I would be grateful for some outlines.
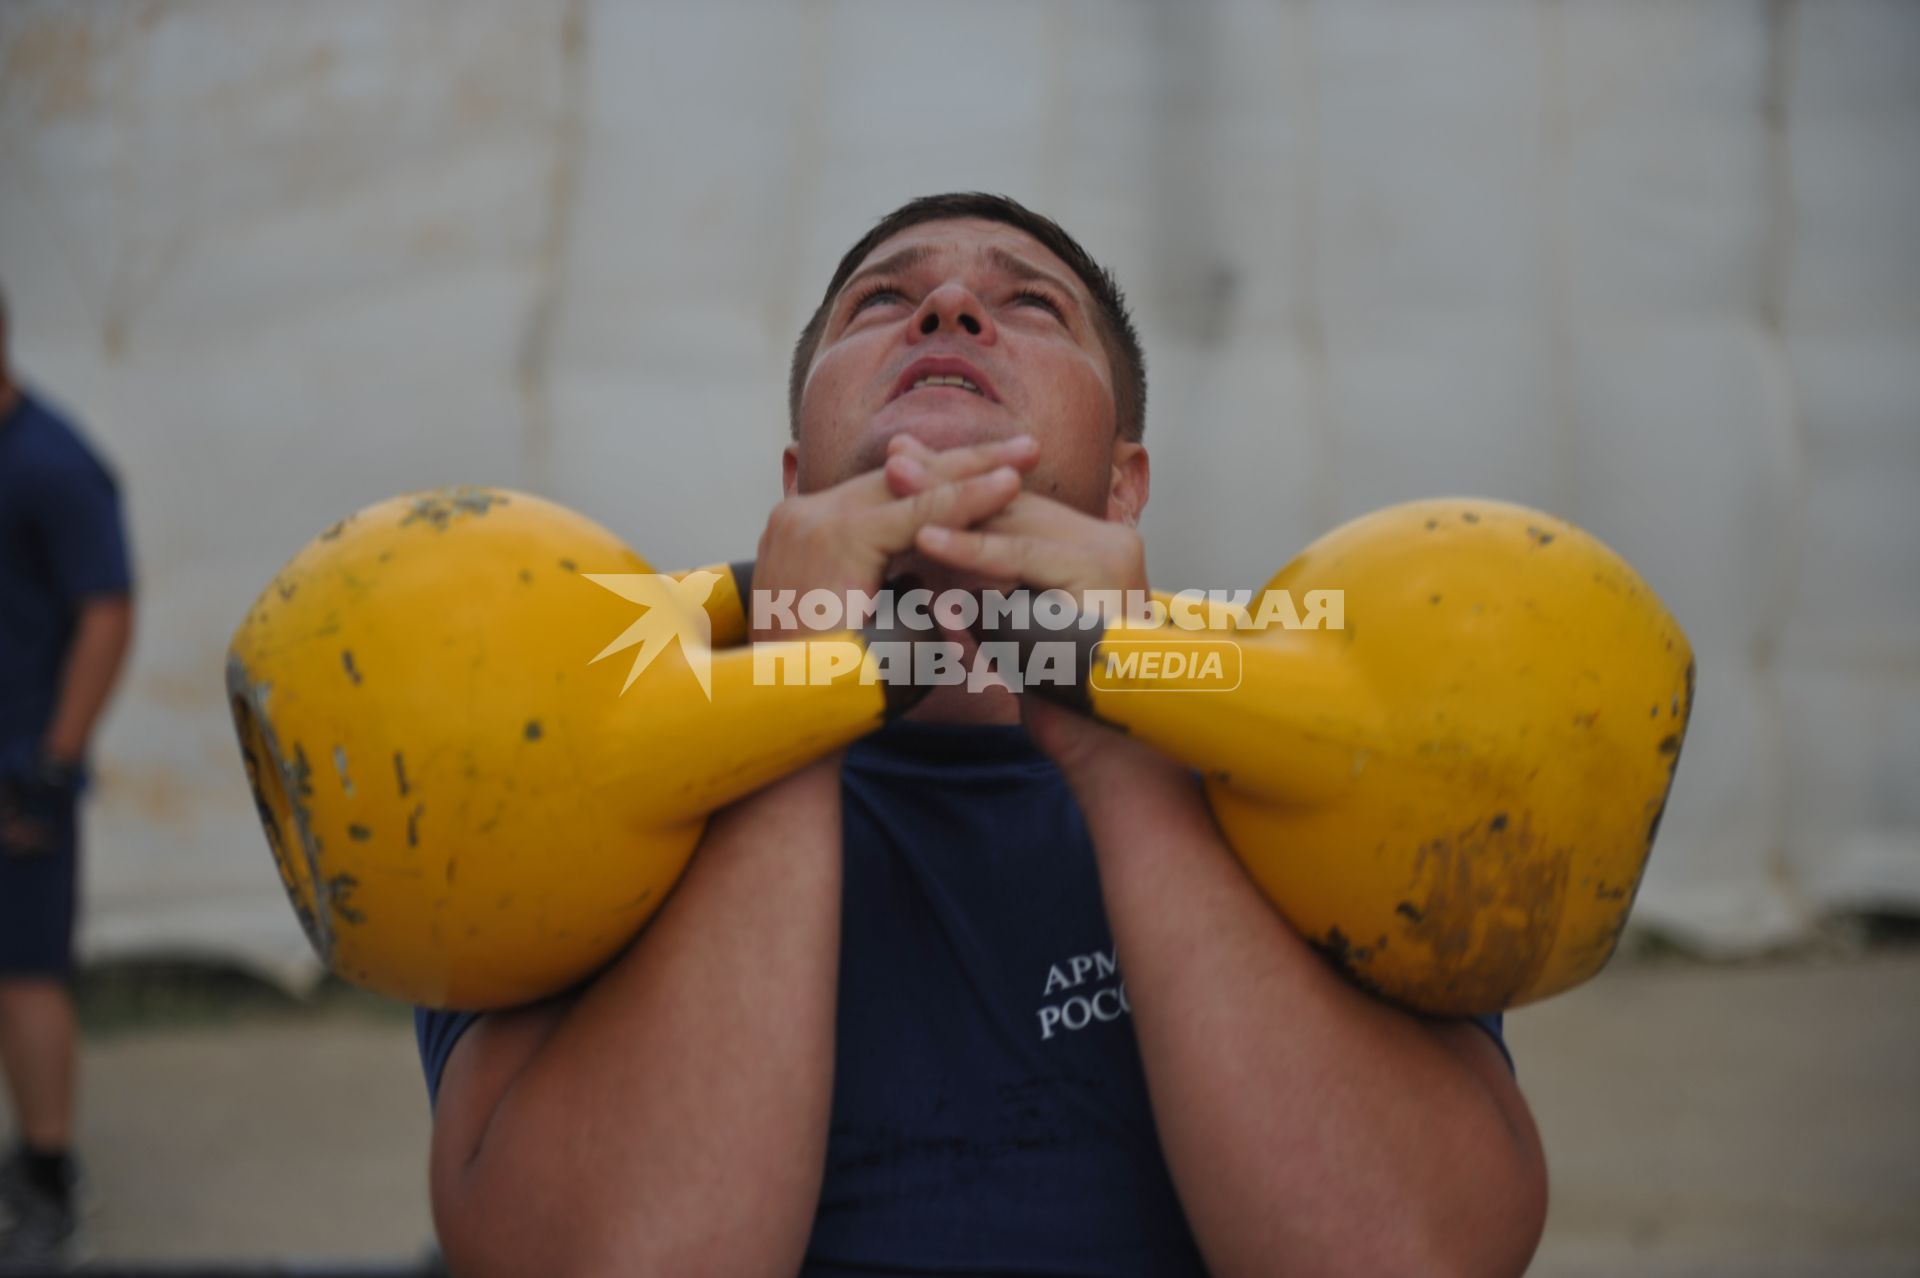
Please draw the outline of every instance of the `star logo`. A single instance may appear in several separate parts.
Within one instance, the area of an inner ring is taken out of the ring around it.
[[[635,645],[639,647],[621,691],[623,695],[654,660],[678,638],[685,660],[711,702],[711,621],[704,606],[721,574],[705,571],[692,571],[679,577],[661,574],[580,574],[586,579],[643,608],[641,616],[590,661],[590,665]]]

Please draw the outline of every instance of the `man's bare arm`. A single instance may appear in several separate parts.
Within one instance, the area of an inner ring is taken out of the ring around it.
[[[837,756],[786,779],[716,815],[680,884],[638,941],[575,1000],[484,1018],[456,1047],[441,1078],[431,1163],[435,1219],[453,1269],[462,1274],[790,1275],[799,1268],[818,1202],[830,1109],[842,870]],[[879,470],[818,493],[791,495],[774,510],[758,551],[757,588],[876,590],[886,564],[929,521],[972,522],[1006,506],[1019,491],[1018,471],[1033,464],[1031,439],[948,450],[928,464],[935,483],[909,498],[896,498]]]
[[[1122,734],[1027,697],[1021,709],[1031,732],[1066,775],[1087,818],[1164,1151],[1189,1220],[1215,1278],[1261,1275],[1517,1275],[1523,1271],[1543,1228],[1546,1198],[1544,1159],[1527,1107],[1497,1050],[1476,1026],[1423,1022],[1359,992],[1333,973],[1275,912],[1232,856],[1186,769]],[[1097,519],[1036,494],[1025,494],[992,519],[956,533],[923,528],[918,544],[925,554],[958,569],[1069,591],[1146,588],[1144,549],[1136,532],[1116,519]],[[1117,482],[1109,513],[1127,507],[1130,493]]]
[[[830,1108],[841,889],[840,802],[837,754],[717,814],[684,878],[641,938],[575,1001],[486,1017],[456,1046],[440,1082],[431,1160],[433,1212],[451,1268],[461,1274],[790,1275],[799,1268],[817,1204]]]
[[[1191,777],[1138,743],[1118,740],[1088,755],[1074,786],[1086,811],[1162,1144],[1190,1222],[1216,1278],[1305,1273],[1320,1275],[1520,1275],[1539,1241],[1547,1198],[1544,1157],[1527,1107],[1497,1047],[1470,1023],[1425,1021],[1374,1000],[1342,980],[1286,925],[1231,855]]]
[[[130,645],[133,622],[133,603],[127,594],[91,597],[81,603],[64,663],[60,689],[42,747],[49,756],[64,762],[76,762],[85,755],[95,726],[119,678]]]

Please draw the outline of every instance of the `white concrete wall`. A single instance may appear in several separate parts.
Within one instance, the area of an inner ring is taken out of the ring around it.
[[[1700,654],[1699,710],[1637,917],[1704,945],[1738,949],[1793,937],[1825,908],[1920,899],[1920,251],[1920,7],[1898,0],[1445,0],[1263,0],[1245,3],[728,3],[15,3],[0,10],[0,276],[12,297],[19,366],[84,420],[126,479],[145,603],[136,669],[101,743],[102,790],[91,820],[89,951],[198,948],[298,967],[304,952],[252,818],[220,692],[229,629],[278,564],[339,514],[399,490],[465,481],[529,487],[587,511],[665,566],[748,553],[776,489],[787,349],[839,253],[873,219],[905,198],[937,189],[1003,189],[1060,218],[1128,285],[1150,354],[1156,493],[1146,524],[1156,582],[1256,583],[1320,530],[1381,503],[1451,490],[1533,502],[1584,523],[1639,565],[1691,632]]]

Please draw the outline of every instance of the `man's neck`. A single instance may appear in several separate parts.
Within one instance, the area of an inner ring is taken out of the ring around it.
[[[905,717],[916,722],[931,723],[1012,725],[1021,722],[1018,698],[1002,684],[973,688],[969,679],[960,683],[936,685]],[[963,590],[977,593],[982,587],[980,582],[925,558],[914,551],[894,557],[888,566],[886,580],[889,589],[909,587],[926,590],[933,599],[950,590]],[[961,653],[960,667],[971,672],[979,642],[973,634],[938,624],[938,640],[958,645]]]
[[[970,679],[960,683],[937,685],[906,717],[917,722],[1011,725],[1021,721],[1017,696],[1002,684],[974,687]],[[962,655],[959,665],[970,672],[976,659],[978,641],[972,634],[941,626],[941,640],[959,645]]]
[[[912,722],[976,725],[1012,725],[1021,722],[1017,697],[1005,688],[999,686],[970,691],[963,684],[938,686],[905,716]]]
[[[0,371],[0,419],[10,416],[19,403],[22,397],[17,385],[4,371]]]

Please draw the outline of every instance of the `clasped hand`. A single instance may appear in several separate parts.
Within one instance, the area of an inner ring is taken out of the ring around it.
[[[1036,492],[1021,489],[1002,505],[971,523],[945,520],[925,522],[917,531],[913,545],[928,559],[1000,586],[1065,591],[1086,607],[1090,593],[1120,592],[1123,598],[1143,597],[1148,589],[1144,543],[1132,523],[1097,517]],[[1076,789],[1110,783],[1124,784],[1129,770],[1178,768],[1157,752],[1108,727],[1050,705],[1037,696],[1021,698],[1022,719],[1038,745],[1050,755]],[[906,498],[938,485],[942,457],[911,437],[900,435],[891,439],[885,475],[895,495]]]

